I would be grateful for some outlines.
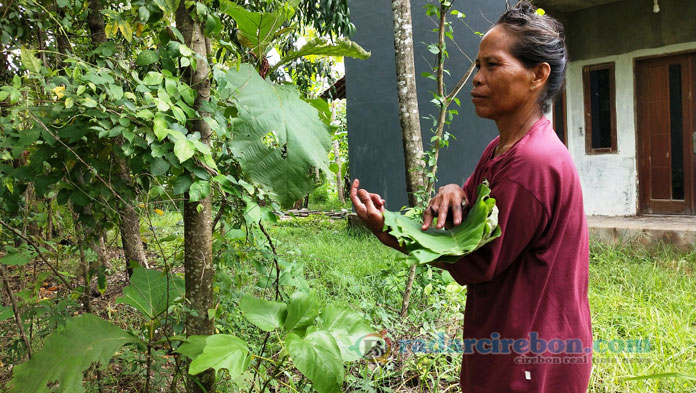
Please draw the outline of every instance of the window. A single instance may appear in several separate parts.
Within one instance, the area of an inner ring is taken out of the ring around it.
[[[586,154],[612,153],[617,151],[615,96],[614,62],[583,67],[584,102],[585,108],[585,126]]]
[[[566,116],[566,101],[565,84],[561,91],[558,95],[554,101],[553,106],[553,123],[554,129],[557,135],[562,142],[567,146]]]

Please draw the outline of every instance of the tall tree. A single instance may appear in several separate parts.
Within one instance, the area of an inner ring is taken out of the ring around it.
[[[190,194],[184,203],[185,259],[185,278],[186,298],[192,311],[186,318],[186,335],[209,335],[214,333],[214,321],[208,317],[208,310],[214,308],[213,285],[212,221],[211,217],[212,195],[195,202],[190,201]],[[180,1],[176,14],[176,23],[184,38],[185,43],[198,57],[195,70],[190,67],[184,72],[184,79],[197,93],[193,108],[200,113],[201,117],[190,122],[188,132],[192,134],[199,133],[201,142],[210,145],[211,129],[203,117],[210,116],[203,108],[210,96],[209,59],[210,50],[209,43],[204,34],[204,27],[191,17],[191,11],[186,6],[186,2]],[[210,369],[194,377],[190,376],[189,389],[194,392],[211,392],[215,381],[215,371]],[[198,384],[192,378],[198,378]]]
[[[423,147],[417,96],[415,73],[411,9],[409,0],[392,0],[396,72],[400,122],[402,131],[402,139],[405,163],[406,179],[406,189],[408,196],[409,205],[413,207],[417,205],[416,191],[424,186],[423,169]],[[405,316],[408,308],[411,290],[416,271],[416,265],[413,265],[410,270],[402,305],[401,316]]]

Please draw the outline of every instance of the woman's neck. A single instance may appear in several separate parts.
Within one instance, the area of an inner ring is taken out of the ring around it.
[[[543,116],[539,110],[536,110],[508,118],[496,120],[496,124],[500,135],[500,140],[495,152],[495,157],[506,152],[529,131],[530,128]]]

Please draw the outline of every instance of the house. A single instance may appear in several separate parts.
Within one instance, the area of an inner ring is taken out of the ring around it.
[[[579,172],[584,189],[586,212],[591,215],[632,215],[657,214],[696,215],[696,96],[696,0],[536,0],[535,4],[562,21],[565,27],[570,58],[566,79],[565,94],[556,103],[553,115],[556,131],[564,138]]]
[[[535,0],[535,4],[564,23],[570,57],[564,93],[548,116],[552,118],[557,132],[566,145],[577,167],[584,190],[585,206],[587,215],[626,216],[657,214],[696,216],[696,0]],[[366,188],[384,194],[389,209],[396,209],[405,204],[403,168],[395,87],[391,10],[388,4],[366,0],[350,0],[352,17],[357,29],[355,40],[374,52],[367,62],[346,61],[346,83],[351,170],[353,177],[361,177]],[[473,169],[483,148],[497,134],[492,122],[476,118],[465,88],[459,115],[450,129],[457,139],[441,157],[440,183],[462,183]],[[467,15],[465,28],[455,25],[456,44],[469,56],[474,58],[479,39],[472,31],[485,32],[505,8],[505,1],[473,0],[454,4]],[[417,74],[429,70],[428,53],[424,43],[435,43],[432,20],[423,16],[422,2],[412,1]],[[428,91],[435,89],[431,81],[420,77],[418,83],[420,116],[435,112]],[[453,79],[462,74],[471,62],[457,51],[447,63]],[[426,141],[431,120],[423,120],[422,131]],[[389,205],[392,195],[395,203]]]

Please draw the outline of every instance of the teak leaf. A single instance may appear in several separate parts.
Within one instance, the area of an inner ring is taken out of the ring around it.
[[[129,286],[123,289],[123,296],[117,298],[116,302],[130,305],[138,310],[144,315],[151,319],[155,319],[168,308],[167,300],[171,303],[178,297],[183,296],[184,290],[183,279],[173,276],[167,277],[166,273],[155,270],[138,267],[134,271],[131,277]],[[167,281],[169,281],[169,295],[167,299]]]
[[[248,348],[245,342],[236,336],[224,334],[217,334],[209,336],[193,336],[189,337],[190,342],[182,344],[177,351],[184,354],[192,359],[189,369],[190,375],[196,375],[212,367],[216,372],[221,369],[227,369],[232,379],[239,377],[245,371],[249,364],[251,359]]]
[[[477,199],[471,206],[466,219],[458,226],[450,230],[439,230],[431,228],[426,231],[421,231],[421,224],[397,212],[385,211],[384,214],[386,230],[395,237],[408,253],[407,260],[420,264],[425,264],[437,260],[448,262],[456,262],[459,258],[472,252],[489,242],[500,236],[501,230],[498,224],[498,210],[495,204],[495,199],[489,197],[491,191],[485,181],[477,188]]]
[[[238,159],[244,173],[258,185],[268,190],[281,205],[286,207],[310,192],[315,188],[314,169],[328,172],[328,152],[331,145],[329,128],[319,119],[316,109],[301,99],[296,87],[288,85],[275,85],[261,78],[256,70],[250,64],[242,64],[237,72],[233,69],[227,72],[217,69],[214,76],[220,85],[218,90],[223,99],[231,99],[236,103],[238,114],[233,123],[233,142],[231,147],[234,154]]]
[[[312,381],[314,389],[319,393],[334,393],[340,391],[340,387],[343,381],[344,373],[343,364],[339,349],[334,339],[328,332],[322,331],[313,331],[303,338],[294,333],[287,334],[286,343],[286,348],[292,359],[293,363],[302,374]]]
[[[240,302],[239,307],[246,319],[258,327],[265,331],[270,331],[282,327],[287,315],[287,305],[284,303],[260,299],[249,296],[244,296]]]
[[[48,383],[57,382],[59,387],[49,390],[64,393],[81,393],[85,391],[82,385],[83,372],[89,368],[94,362],[107,363],[116,351],[126,344],[139,342],[139,340],[120,328],[96,316],[89,314],[85,314],[74,318],[68,319],[64,328],[53,333],[45,340],[44,346],[40,351],[36,352],[30,360],[14,368],[13,378],[10,382],[10,393],[49,393]]]

